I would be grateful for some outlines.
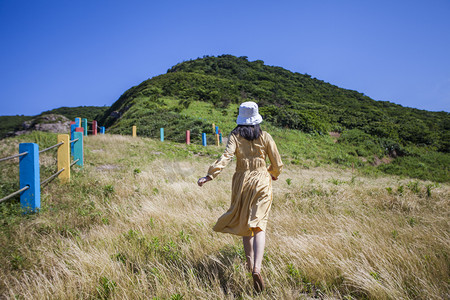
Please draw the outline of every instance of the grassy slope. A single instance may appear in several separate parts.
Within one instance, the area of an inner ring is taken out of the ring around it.
[[[106,135],[86,138],[85,169],[75,169],[70,185],[60,185],[55,181],[42,190],[42,213],[25,217],[16,211],[17,203],[0,204],[0,293],[6,298],[20,297],[26,299],[46,298],[69,299],[91,298],[138,299],[157,297],[166,299],[193,298],[252,298],[251,278],[244,268],[244,257],[240,239],[234,236],[214,233],[211,229],[216,219],[228,208],[233,163],[214,181],[201,188],[196,186],[196,179],[205,174],[208,164],[221,153],[222,147],[175,144],[148,139]],[[449,231],[448,220],[450,189],[449,185],[403,179],[388,176],[375,178],[328,166],[302,168],[296,165],[287,165],[279,181],[274,183],[274,202],[268,229],[268,241],[262,270],[269,289],[260,298],[279,299],[298,299],[299,295],[326,297],[384,299],[434,299],[445,298],[449,290]],[[19,140],[7,139],[0,142],[0,157],[14,153]],[[0,165],[2,181],[15,179],[11,171],[15,164]],[[49,153],[42,157],[41,165],[50,170],[54,162],[53,155]],[[23,136],[21,140],[40,138],[43,144],[51,144],[52,135]]]
[[[372,145],[363,144],[335,143],[334,139],[327,135],[313,135],[304,133],[298,130],[277,127],[267,122],[263,122],[262,127],[273,135],[279,146],[286,163],[299,164],[305,167],[319,166],[325,164],[346,168],[356,168],[367,174],[379,175],[385,173],[441,182],[450,182],[449,168],[450,164],[450,154],[433,151],[412,145],[404,148],[410,155],[395,160],[389,165],[373,166],[374,152],[364,150]],[[137,125],[138,135],[159,138],[159,127],[165,127],[165,138],[182,142],[185,138],[185,130],[191,130],[192,141],[201,144],[201,132],[208,132],[208,144],[214,144],[211,123],[217,124],[226,137],[234,127],[238,109],[238,104],[231,104],[226,108],[218,109],[212,104],[200,101],[192,101],[187,108],[179,104],[180,100],[170,97],[164,97],[159,100],[159,107],[167,111],[178,111],[169,120],[165,114],[153,114],[154,107],[148,107],[148,103],[140,98],[136,99],[134,104],[108,131],[112,133],[130,135],[132,126]],[[358,156],[357,152],[367,154]],[[377,153],[382,158],[384,154]]]

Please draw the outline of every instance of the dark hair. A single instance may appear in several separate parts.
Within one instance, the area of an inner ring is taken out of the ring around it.
[[[250,141],[254,140],[259,138],[262,133],[262,131],[259,124],[255,124],[257,125],[239,125],[233,129],[232,134],[239,135],[244,138]]]

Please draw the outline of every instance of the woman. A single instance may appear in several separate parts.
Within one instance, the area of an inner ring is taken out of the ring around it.
[[[236,169],[232,182],[232,194],[231,205],[227,212],[219,218],[213,230],[219,232],[235,234],[243,237],[243,243],[247,261],[247,266],[253,275],[254,287],[257,292],[261,292],[264,288],[264,284],[260,274],[265,244],[265,234],[268,217],[272,202],[272,180],[277,180],[283,165],[275,143],[270,135],[266,132],[261,130],[259,125],[262,121],[262,117],[258,112],[258,105],[253,102],[245,102],[240,105],[237,120],[237,127],[231,132],[225,151],[221,157],[211,165],[206,176],[199,179],[197,184],[200,186],[216,177],[229,162],[234,155],[236,155]],[[270,161],[270,166],[266,168],[266,156]]]

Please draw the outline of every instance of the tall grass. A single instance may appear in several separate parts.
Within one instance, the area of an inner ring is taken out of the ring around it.
[[[213,232],[211,228],[229,204],[233,163],[215,180],[200,188],[196,184],[197,178],[205,174],[208,165],[222,150],[218,147],[190,146],[139,138],[106,135],[86,138],[85,169],[75,169],[70,184],[50,183],[42,192],[42,210],[39,214],[25,216],[15,209],[17,203],[8,203],[8,208],[0,211],[0,297],[6,299],[214,299],[253,298],[251,276],[246,272],[241,238]],[[279,181],[274,182],[274,201],[267,231],[267,243],[262,273],[269,288],[258,299],[297,299],[312,297],[346,299],[441,299],[449,297],[449,185],[390,176],[366,177],[356,171],[320,166],[287,165]]]

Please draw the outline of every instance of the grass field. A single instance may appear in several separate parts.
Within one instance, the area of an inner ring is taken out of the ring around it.
[[[450,296],[449,256],[450,248],[450,186],[445,184],[388,176],[368,176],[356,170],[323,166],[288,164],[274,187],[274,200],[267,232],[267,241],[263,272],[268,289],[258,297],[253,295],[251,277],[246,271],[243,249],[240,238],[230,235],[214,233],[211,229],[218,217],[228,209],[234,164],[230,164],[217,179],[200,188],[195,184],[198,178],[205,175],[208,166],[222,151],[223,147],[190,145],[113,135],[86,137],[85,144],[85,168],[73,170],[71,182],[67,186],[54,181],[42,190],[42,212],[32,215],[22,215],[15,200],[0,205],[0,299],[302,299],[314,298],[335,299],[444,299]],[[0,165],[3,193],[13,189],[18,176],[17,164],[7,162]],[[0,140],[0,157],[16,153],[19,139]],[[50,174],[56,161],[51,152],[41,157],[43,172]],[[51,145],[50,136],[43,136],[40,142]]]

